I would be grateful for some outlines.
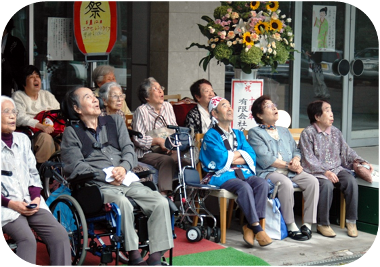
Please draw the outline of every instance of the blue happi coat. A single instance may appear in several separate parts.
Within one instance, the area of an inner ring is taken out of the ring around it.
[[[209,182],[210,185],[220,186],[225,182],[236,177],[235,173],[231,166],[234,152],[227,150],[220,134],[215,129],[210,128],[204,136],[203,142],[201,147],[199,159],[201,160],[203,170],[209,173],[214,173]],[[236,166],[241,167],[245,178],[255,175],[256,155],[253,149],[247,142],[243,132],[235,129],[233,129],[238,143],[236,150],[240,152],[247,164]]]

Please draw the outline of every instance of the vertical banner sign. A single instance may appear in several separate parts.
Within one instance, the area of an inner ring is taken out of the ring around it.
[[[48,17],[48,27],[47,50],[47,59],[50,61],[63,61],[65,60],[70,61],[74,60],[73,51],[73,34],[72,32],[73,22],[71,18],[62,18]]]
[[[86,62],[101,61],[107,61],[109,54],[112,50],[117,38],[117,11],[116,2],[106,2],[102,1],[96,2],[90,1],[92,2],[74,2],[74,32],[77,45],[79,49],[86,57]]]
[[[262,79],[248,80],[240,80],[232,79],[232,87],[231,91],[232,99],[232,107],[234,112],[234,116],[231,128],[242,130],[248,130],[257,125],[251,113],[252,103],[263,94],[263,83],[264,83]]]

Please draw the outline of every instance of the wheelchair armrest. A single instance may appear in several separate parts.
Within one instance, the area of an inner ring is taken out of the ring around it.
[[[145,170],[147,171],[143,171],[135,173],[139,178],[144,178],[150,175],[150,174],[154,174],[157,172],[154,170]]]
[[[143,138],[143,136],[140,132],[130,129],[128,129],[129,135],[132,136],[137,136],[139,138]]]
[[[76,185],[80,185],[93,180],[93,179],[99,175],[98,172],[93,172],[95,173],[90,173],[80,174],[76,176],[75,177],[68,180],[69,183],[73,185],[74,188]]]
[[[12,171],[1,170],[1,175],[8,176],[12,176],[13,175]]]

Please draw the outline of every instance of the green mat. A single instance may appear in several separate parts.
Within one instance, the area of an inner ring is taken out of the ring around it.
[[[228,248],[192,254],[173,257],[173,266],[270,266],[267,262],[257,257],[237,250],[229,246]]]

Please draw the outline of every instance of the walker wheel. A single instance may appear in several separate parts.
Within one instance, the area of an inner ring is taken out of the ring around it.
[[[214,237],[214,241],[215,243],[219,243],[221,239],[221,232],[220,228],[216,227],[212,229],[214,230],[213,231],[212,236]]]
[[[201,230],[199,228],[191,226],[186,232],[186,236],[188,240],[188,241],[193,242],[197,242],[201,240],[202,238]]]
[[[211,229],[209,226],[205,226],[207,227],[202,227],[202,235],[205,239],[209,240],[210,239],[212,230]]]

